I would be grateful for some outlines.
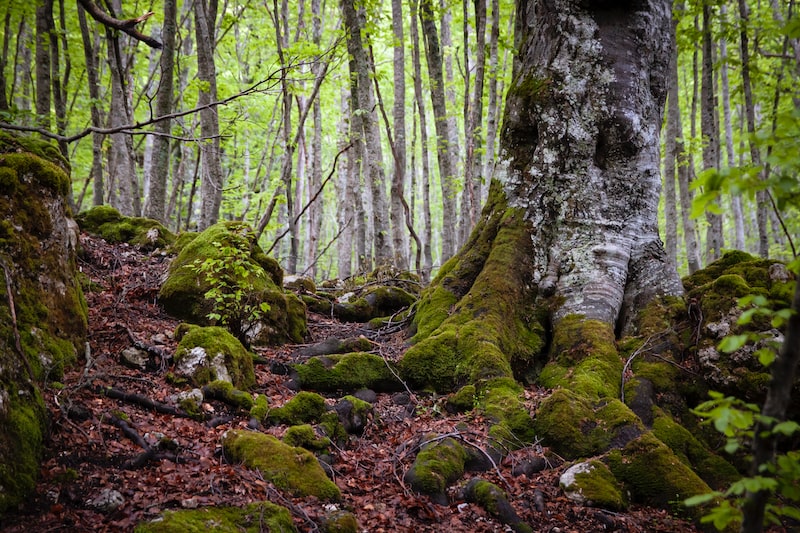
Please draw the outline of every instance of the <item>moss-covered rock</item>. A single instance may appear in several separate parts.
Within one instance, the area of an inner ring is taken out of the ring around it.
[[[266,395],[262,394],[254,398],[254,403],[250,410],[250,417],[254,419],[260,423],[266,420],[269,410],[268,401]]]
[[[417,300],[416,296],[399,287],[379,285],[370,287],[359,296],[346,299],[339,299],[333,306],[333,314],[341,320],[349,322],[366,322],[374,318],[386,317],[412,305]]]
[[[461,477],[464,472],[467,454],[461,444],[451,437],[437,439],[435,435],[429,435],[427,440],[431,441],[422,447],[413,464],[405,474],[404,478],[414,491],[430,496],[433,501],[442,505],[447,505],[448,501],[445,489],[452,483]]]
[[[242,508],[234,507],[207,507],[199,509],[189,509],[173,511],[164,511],[158,519],[138,524],[134,530],[135,533],[205,533],[212,531],[223,533],[259,533],[265,531],[297,532],[287,508],[268,502],[259,502],[250,504]]]
[[[240,342],[225,329],[217,326],[202,327],[189,324],[182,324],[176,329],[175,338],[180,341],[174,355],[175,369],[177,374],[190,378],[195,385],[201,386],[213,381],[227,381],[239,389],[247,390],[255,384],[252,355],[244,348]]]
[[[229,460],[242,463],[246,466],[260,471],[263,476],[277,487],[286,490],[294,495],[303,496],[313,495],[324,500],[337,500],[341,497],[339,489],[327,476],[312,453],[302,448],[289,446],[273,436],[261,433],[237,430],[230,430],[224,434],[222,441],[224,454]]]
[[[473,478],[466,486],[464,490],[464,496],[467,501],[476,503],[483,508],[491,515],[498,519],[503,523],[508,525],[512,530],[518,533],[532,533],[533,529],[521,520],[509,502],[505,493],[500,487],[488,481],[478,478]]]
[[[173,316],[201,325],[211,324],[208,315],[213,311],[213,301],[206,298],[206,293],[212,286],[206,275],[197,273],[197,265],[208,259],[215,260],[225,259],[224,252],[226,247],[242,248],[248,256],[247,265],[230,273],[233,278],[230,283],[244,291],[242,299],[252,306],[267,303],[270,308],[254,323],[249,323],[249,317],[241,317],[243,330],[249,342],[255,344],[273,344],[289,341],[301,343],[306,333],[305,305],[295,294],[284,292],[282,285],[283,272],[275,260],[267,256],[256,242],[252,230],[245,224],[238,222],[221,222],[210,227],[186,244],[170,265],[167,277],[159,293],[159,302]]]
[[[604,463],[598,460],[592,460],[575,464],[566,470],[560,477],[559,484],[569,499],[585,505],[608,509],[614,511],[621,511],[627,509],[627,499],[624,489]]]
[[[324,519],[322,526],[325,533],[357,533],[361,530],[354,514],[348,511],[339,510],[335,511]]]
[[[319,395],[311,392],[301,391],[281,407],[274,408],[268,413],[268,418],[271,422],[290,425],[297,425],[306,423],[319,421],[326,410],[325,400]]]
[[[446,405],[448,410],[452,412],[464,412],[472,410],[476,404],[476,388],[474,384],[467,384],[454,393],[448,396]]]
[[[393,372],[392,363],[386,361],[380,356],[364,352],[356,352],[348,354],[320,356],[311,358],[303,364],[293,365],[301,388],[327,392],[340,391],[353,392],[360,389],[367,388],[382,392],[389,392],[401,390],[403,386]]]
[[[175,242],[176,236],[159,222],[149,218],[123,216],[113,207],[104,205],[94,207],[77,215],[76,220],[82,231],[101,237],[110,243],[128,243],[144,250],[165,249]]]
[[[356,397],[351,395],[346,395],[335,405],[334,409],[337,414],[342,425],[347,433],[360,435],[364,430],[367,423],[372,416],[373,412],[373,408],[371,404]]]
[[[228,381],[216,380],[204,385],[202,391],[205,399],[209,400],[214,399],[226,402],[230,405],[248,411],[255,406],[253,398],[248,392],[237,389]]]
[[[312,451],[320,451],[326,449],[330,446],[331,442],[328,437],[318,437],[315,432],[313,427],[308,424],[302,424],[300,425],[292,426],[287,429],[282,438],[283,442],[292,447],[300,447]]]
[[[0,517],[8,509],[23,501],[34,487],[46,424],[46,412],[39,387],[44,381],[59,380],[67,367],[76,361],[78,353],[82,353],[87,332],[87,310],[76,268],[76,251],[78,244],[78,228],[71,215],[67,200],[70,188],[69,165],[54,145],[31,138],[20,137],[0,132],[0,279],[0,292],[0,337],[4,340],[0,349]],[[11,312],[9,298],[13,298],[15,318]]]

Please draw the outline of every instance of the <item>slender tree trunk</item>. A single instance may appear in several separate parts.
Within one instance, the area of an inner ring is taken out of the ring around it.
[[[26,112],[31,110],[32,101],[35,101],[35,96],[32,95],[31,78],[30,74],[34,67],[32,58],[30,42],[32,38],[35,39],[35,35],[31,36],[31,31],[26,22],[23,16],[20,21],[17,33],[17,42],[15,55],[14,74],[14,80],[12,81],[11,92],[15,107],[23,113],[20,122],[23,125],[31,125]]]
[[[412,46],[412,57],[414,76],[415,107],[419,117],[420,144],[421,146],[420,155],[422,171],[422,178],[421,182],[422,192],[423,244],[423,270],[421,277],[427,280],[430,275],[433,263],[432,252],[432,229],[430,195],[430,169],[428,155],[428,142],[427,123],[425,107],[425,99],[422,87],[421,57],[419,43],[419,34],[417,20],[418,14],[418,0],[411,0],[410,27]]]
[[[339,279],[344,279],[352,276],[353,242],[353,236],[356,228],[354,193],[350,185],[352,180],[350,176],[354,173],[355,161],[355,153],[356,145],[345,154],[345,164],[339,167],[337,179],[337,221],[339,236],[337,243],[337,270]],[[345,148],[349,134],[349,95],[346,88],[342,88],[340,95],[340,119],[337,124],[337,147],[340,151]]]
[[[171,120],[163,120],[155,124],[156,135],[153,140],[153,147],[152,164],[148,171],[150,187],[148,201],[145,216],[166,223],[165,208],[167,180],[169,172],[170,141],[168,136],[171,131]],[[175,39],[177,30],[177,5],[176,0],[164,0],[164,18],[161,38],[162,46],[160,61],[160,82],[157,90],[155,115],[161,116],[171,113],[173,108]]]
[[[679,104],[677,98],[673,100],[673,94],[668,90],[667,102],[668,106],[666,130],[664,136],[664,172],[663,176],[664,186],[665,234],[665,249],[669,268],[677,269],[677,227],[676,182],[676,162],[677,158],[676,149],[677,144],[676,140],[679,134],[677,130],[676,111],[679,112]],[[677,50],[673,50],[670,60],[670,71],[677,60]],[[673,106],[678,109],[673,111]]]
[[[36,9],[36,45],[35,49],[36,71],[36,111],[38,125],[48,130],[51,125],[51,92],[52,88],[51,71],[50,34],[55,29],[52,24],[52,18],[53,0],[37,0]]]
[[[391,216],[392,238],[395,255],[394,261],[396,266],[401,269],[408,269],[408,241],[404,225],[405,214],[402,203],[405,192],[407,151],[405,115],[406,113],[405,86],[405,49],[403,4],[402,0],[392,0],[392,23],[394,40],[393,47],[393,60],[394,102],[393,107],[394,151],[394,159],[395,163],[391,187]]]
[[[10,36],[12,31],[11,26],[11,9],[7,9],[6,12],[3,25],[3,34],[2,55],[0,58],[0,111],[9,111],[9,103],[6,92],[7,82],[5,74],[8,63],[9,53]]]
[[[717,115],[717,102],[715,96],[713,80],[713,54],[711,20],[711,6],[704,4],[703,9],[703,53],[701,99],[701,129],[703,137],[703,160],[704,170],[719,169],[719,135]],[[708,224],[706,236],[706,261],[709,263],[721,257],[721,251],[724,246],[722,227],[722,215],[708,212],[707,216]]]
[[[90,113],[92,126],[98,128],[102,127],[103,119],[98,104],[100,97],[98,67],[96,58],[97,52],[86,20],[85,11],[82,6],[78,5],[77,12],[82,36],[89,94],[91,100],[90,105]],[[91,172],[93,179],[93,206],[103,205],[104,193],[103,158],[102,148],[104,136],[96,132],[92,132],[92,167]]]
[[[498,110],[500,106],[501,95],[498,90],[499,78],[502,74],[498,69],[499,65],[499,47],[500,25],[499,0],[492,0],[492,21],[490,33],[489,54],[488,97],[486,142],[486,162],[481,181],[481,204],[485,200],[488,193],[488,185],[493,177],[494,171],[498,122]]]
[[[354,0],[343,0],[341,4],[346,31],[348,51],[351,57],[350,66],[351,77],[355,78],[355,113],[360,114],[364,143],[364,161],[366,165],[365,179],[368,183],[372,197],[371,201],[373,225],[372,235],[375,260],[380,267],[390,264],[394,256],[391,237],[385,188],[386,180],[382,162],[381,138],[376,113],[372,79],[372,70],[367,51],[366,44],[361,37],[365,35],[366,15],[363,7],[356,8]]]
[[[53,100],[55,115],[56,131],[61,135],[65,135],[67,126],[67,90],[71,69],[71,64],[66,37],[66,26],[62,0],[59,0],[59,16],[61,27],[60,32],[56,30],[55,23],[52,19],[52,10],[50,14],[51,18],[49,23],[52,29],[50,33],[51,75]],[[69,161],[69,152],[67,143],[60,139],[58,146],[63,156]],[[60,60],[63,51],[65,66],[62,79]],[[69,195],[70,205],[74,205],[70,188]],[[63,36],[59,45],[59,34]]]
[[[442,261],[446,260],[454,254],[456,241],[455,229],[457,221],[455,176],[456,168],[453,148],[451,144],[452,135],[446,107],[442,51],[439,45],[438,33],[435,26],[432,0],[421,0],[419,5],[422,36],[426,51],[432,104],[437,140],[437,153],[442,194]]]
[[[480,191],[479,184],[483,167],[482,159],[484,130],[483,125],[483,98],[486,56],[485,51],[486,13],[486,0],[474,0],[475,12],[476,42],[475,77],[472,100],[468,123],[468,135],[466,141],[467,150],[465,168],[464,191],[462,209],[462,215],[467,215],[460,220],[460,245],[465,243],[480,214]],[[467,93],[470,87],[465,87]]]
[[[755,134],[756,126],[755,111],[751,86],[750,69],[750,57],[748,29],[749,17],[749,9],[745,0],[738,0],[740,19],[740,49],[742,65],[742,86],[745,102],[745,111],[748,132],[752,138]],[[765,258],[769,256],[768,221],[768,199],[765,191],[759,191],[756,196],[757,204],[758,248],[759,255]],[[761,157],[757,144],[750,139],[750,152],[752,165],[761,166]]]
[[[201,208],[198,229],[203,230],[217,222],[222,198],[223,176],[221,164],[218,111],[215,106],[206,108],[200,111],[202,141],[201,141],[202,165],[201,194]],[[214,58],[214,34],[216,6],[217,0],[195,0],[194,5],[195,27],[198,69],[198,78],[202,83],[199,89],[198,106],[207,105],[217,100],[217,91],[216,68]]]
[[[309,199],[322,185],[322,108],[319,95],[312,102],[313,134],[311,152],[311,178],[309,190]],[[322,228],[322,219],[324,210],[323,195],[308,208],[308,237],[306,245],[306,259],[307,271],[312,278],[316,277],[317,268],[314,263],[317,254]],[[321,42],[322,25],[321,0],[312,0],[311,4],[312,20],[312,41],[319,46]],[[320,63],[312,66],[315,77],[322,75]]]

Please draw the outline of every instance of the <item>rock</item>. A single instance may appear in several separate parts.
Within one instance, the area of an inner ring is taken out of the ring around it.
[[[504,491],[494,484],[480,478],[473,478],[467,485],[464,490],[464,496],[467,501],[476,503],[486,510],[490,514],[509,526],[514,531],[518,533],[532,533],[532,528],[521,520],[514,509],[509,502]]]
[[[354,514],[348,511],[342,510],[335,510],[323,520],[323,531],[326,533],[358,533],[360,530],[357,520]]]
[[[402,384],[388,366],[392,364],[387,362],[381,357],[367,352],[355,352],[341,355],[333,355],[314,357],[302,364],[294,365],[298,381],[303,388],[321,391],[354,391],[366,388],[381,392],[392,392],[402,389]]]
[[[353,393],[353,396],[368,403],[373,404],[377,401],[377,395],[374,390],[368,389],[362,389]]]
[[[126,501],[120,492],[116,490],[106,488],[101,491],[99,495],[87,501],[87,505],[97,510],[109,513],[117,509]]]
[[[235,337],[223,328],[214,326],[206,327],[183,324],[177,327],[175,337],[180,341],[174,356],[175,370],[177,374],[191,379],[195,385],[204,385],[215,380],[231,382],[237,389],[249,389],[255,382],[252,356]]]
[[[286,289],[301,293],[308,293],[312,294],[316,293],[316,286],[313,280],[307,276],[291,275],[286,275],[283,279],[283,287]]]
[[[616,511],[623,510],[627,507],[627,501],[624,490],[606,465],[600,461],[593,460],[586,462],[580,462],[568,468],[560,477],[559,484],[568,499],[580,504],[608,509]]]
[[[544,457],[538,456],[532,456],[524,459],[513,465],[512,470],[512,475],[515,476],[525,475],[529,477],[534,474],[540,472],[546,468],[547,462]]]
[[[94,207],[80,214],[75,218],[82,231],[101,237],[110,243],[128,243],[138,247],[144,251],[154,250],[158,248],[164,249],[173,243],[176,239],[175,235],[156,220],[139,217],[129,217],[121,215],[115,208],[105,205]]]
[[[359,435],[363,433],[365,426],[373,412],[371,404],[355,397],[347,395],[335,405],[334,409],[347,433]]]
[[[150,360],[148,352],[139,349],[135,347],[129,347],[122,350],[121,354],[121,362],[129,367],[143,370],[147,368]]]
[[[428,495],[434,503],[445,505],[449,504],[445,489],[463,475],[467,454],[463,447],[455,439],[448,437],[440,440],[436,439],[436,435],[431,434],[426,436],[428,443],[423,446],[411,467],[404,476],[404,481],[410,485],[413,490],[419,493]]]

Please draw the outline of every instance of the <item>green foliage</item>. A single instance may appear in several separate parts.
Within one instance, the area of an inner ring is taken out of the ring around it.
[[[247,334],[258,320],[263,319],[270,309],[269,304],[254,297],[254,278],[266,278],[264,269],[253,268],[249,239],[236,233],[231,233],[233,242],[225,243],[216,241],[212,243],[218,254],[204,259],[197,259],[185,267],[197,274],[203,276],[204,280],[210,287],[205,293],[205,298],[213,303],[212,311],[206,315],[212,322],[226,327],[246,346]]]

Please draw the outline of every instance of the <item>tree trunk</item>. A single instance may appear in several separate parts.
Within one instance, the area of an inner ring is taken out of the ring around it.
[[[418,12],[418,0],[411,0],[410,28],[412,43],[412,58],[414,74],[415,107],[419,117],[420,144],[421,148],[420,153],[422,176],[422,198],[423,204],[422,208],[423,218],[423,270],[420,274],[423,279],[427,280],[431,273],[433,261],[432,256],[432,233],[430,195],[430,171],[428,155],[428,142],[427,123],[421,77],[421,67],[419,43],[419,34],[417,22]]]
[[[345,164],[339,166],[337,180],[336,194],[337,200],[337,223],[339,235],[337,242],[337,270],[339,279],[346,279],[352,275],[353,243],[353,237],[356,225],[353,189],[350,187],[351,177],[354,172],[355,145],[345,155]],[[337,124],[338,149],[343,150],[347,144],[347,140],[349,136],[349,95],[346,88],[342,88],[340,98],[340,119]]]
[[[50,35],[54,30],[52,19],[53,0],[38,0],[36,10],[36,45],[35,50],[36,72],[35,78],[36,88],[36,111],[38,125],[49,130],[51,123],[51,90],[52,86],[51,74]]]
[[[169,173],[169,167],[171,120],[166,119],[156,123],[155,128],[156,135],[153,140],[151,167],[148,169],[150,188],[145,216],[166,223],[165,210],[167,177]],[[160,79],[157,91],[155,116],[163,116],[172,112],[174,78],[173,73],[174,69],[177,5],[175,0],[164,0],[164,17],[162,33],[162,48],[160,60]]]
[[[371,192],[371,200],[373,227],[372,236],[375,260],[380,267],[390,264],[394,256],[390,231],[385,185],[386,181],[382,161],[381,137],[376,117],[375,100],[372,82],[372,68],[362,36],[366,35],[366,17],[363,6],[357,7],[353,0],[343,0],[341,4],[346,31],[348,51],[350,55],[350,75],[355,81],[355,112],[361,116],[361,123],[363,130],[364,147],[365,179]]]
[[[202,177],[201,182],[201,208],[198,229],[202,231],[217,222],[222,198],[223,176],[221,164],[218,111],[214,105],[200,110],[201,128]],[[198,92],[198,106],[207,106],[217,100],[217,89],[216,70],[214,58],[214,31],[216,7],[216,0],[195,0],[194,5],[195,25],[198,71],[198,78],[202,83]]]
[[[406,89],[405,80],[405,56],[404,21],[402,5],[402,0],[392,0],[392,23],[394,39],[393,54],[393,64],[394,98],[393,111],[394,145],[393,149],[395,162],[391,188],[391,216],[392,238],[395,253],[394,262],[399,269],[408,269],[408,246],[404,223],[405,215],[402,202],[405,192],[407,151],[405,118],[406,108],[405,93]]]
[[[322,185],[322,108],[319,95],[314,98],[312,105],[313,133],[311,149],[311,177],[309,189],[309,201]],[[323,195],[308,207],[308,238],[306,244],[306,271],[312,278],[316,277],[317,269],[315,263],[322,227],[322,219],[324,210]],[[322,25],[321,0],[312,0],[311,4],[312,18],[312,40],[318,46],[321,41]],[[311,67],[316,78],[322,75],[322,64],[316,63]]]
[[[496,140],[498,124],[498,110],[500,106],[501,95],[498,89],[499,82],[498,78],[502,76],[502,70],[498,70],[499,62],[499,47],[500,25],[499,0],[492,0],[492,23],[490,32],[489,55],[488,97],[485,168],[481,177],[480,192],[481,203],[485,200],[488,190],[488,185],[493,177],[495,160]]]
[[[672,108],[679,108],[679,100],[669,90],[667,101],[668,106],[666,128],[664,139],[664,172],[663,176],[664,190],[665,236],[665,249],[669,269],[677,269],[677,253],[678,247],[676,185],[676,163],[677,157],[676,150],[678,134],[675,110],[679,113],[679,109],[673,110]],[[677,51],[675,48],[670,58],[670,71],[677,61]]]
[[[91,122],[93,127],[102,128],[103,120],[98,104],[100,97],[98,67],[96,59],[97,53],[86,19],[85,12],[82,6],[78,5],[77,12],[82,36],[89,94],[91,100],[90,107]],[[93,179],[93,206],[103,205],[104,197],[103,155],[102,150],[104,135],[93,131],[92,136],[92,168],[91,172]]]
[[[456,171],[455,152],[451,143],[453,136],[445,102],[445,86],[443,66],[443,56],[434,19],[432,0],[421,0],[419,7],[422,35],[426,52],[432,105],[435,122],[437,151],[442,197],[442,239],[441,248],[443,262],[455,253],[456,235],[455,229],[457,221],[455,175]]]
[[[485,60],[486,0],[474,0],[476,37],[475,80],[467,124],[466,153],[464,188],[462,203],[462,217],[460,221],[460,237],[459,244],[463,245],[466,241],[480,214],[480,190],[479,183],[483,168],[482,159],[484,130],[483,125],[483,96],[485,72]],[[465,86],[465,93],[469,92],[469,86]]]
[[[719,169],[719,134],[717,114],[717,101],[715,95],[713,79],[713,54],[711,20],[711,7],[707,4],[703,5],[703,30],[702,34],[703,44],[702,78],[701,97],[701,129],[703,137],[703,160],[704,170]],[[724,246],[721,214],[715,214],[709,211],[707,215],[708,224],[706,236],[706,262],[710,263],[721,257],[721,251]]]

